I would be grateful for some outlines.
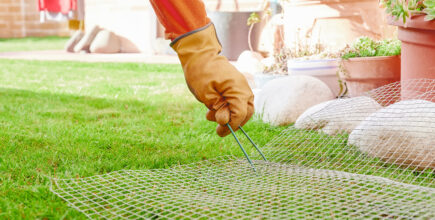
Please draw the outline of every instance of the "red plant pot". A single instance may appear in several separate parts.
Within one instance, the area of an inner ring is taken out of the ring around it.
[[[401,70],[400,67],[401,60],[400,56],[381,56],[379,57],[364,57],[352,58],[341,61],[344,63],[342,63],[344,70],[341,77],[346,81],[347,89],[348,87],[349,96],[354,97],[362,94],[376,88],[395,82],[400,81]]]
[[[407,20],[405,24],[400,20],[396,20],[392,17],[389,17],[389,24],[398,26],[398,37],[402,42],[401,78],[402,84],[411,79],[418,79],[422,78],[435,79],[435,20],[429,21],[424,21],[424,15],[416,15]],[[422,88],[417,88],[413,89],[407,89],[407,91],[402,91],[402,99],[414,99],[426,91]],[[431,99],[435,97],[425,97]]]
[[[398,26],[398,37],[402,42],[401,80],[405,80],[419,78],[435,78],[435,20],[429,21],[424,21],[424,15],[418,15],[416,16],[412,16],[405,24],[400,20],[395,20],[391,17],[388,19],[390,24]]]

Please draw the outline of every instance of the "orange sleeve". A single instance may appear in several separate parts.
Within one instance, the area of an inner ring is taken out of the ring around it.
[[[150,0],[150,1],[159,20],[165,28],[165,34],[167,39],[173,40],[179,36],[202,27],[210,23],[210,19],[207,17],[205,8],[204,3],[200,0]]]

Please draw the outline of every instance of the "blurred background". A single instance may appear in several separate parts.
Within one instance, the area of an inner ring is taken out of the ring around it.
[[[310,44],[321,43],[332,48],[340,48],[362,35],[378,39],[392,37],[394,33],[394,28],[387,26],[383,14],[383,9],[379,8],[377,0],[294,0],[290,1],[266,0],[204,0],[209,16],[215,24],[224,47],[224,54],[232,60],[236,60],[242,51],[249,49],[249,37],[252,49],[259,52],[266,57],[276,53],[285,46],[289,47],[299,44],[303,40],[309,39]],[[171,54],[172,50],[168,47],[168,41],[164,40],[164,29],[158,22],[148,1],[143,0],[0,0],[0,38],[12,38],[58,36],[70,37],[78,31],[91,32],[96,26],[114,33],[120,42],[119,50],[114,51],[125,53],[141,53],[149,55],[158,54]],[[246,24],[249,17],[253,12],[257,13],[259,19],[250,32],[250,26]],[[62,5],[57,12],[51,9],[49,4],[57,4]],[[67,8],[63,5],[68,2]]]

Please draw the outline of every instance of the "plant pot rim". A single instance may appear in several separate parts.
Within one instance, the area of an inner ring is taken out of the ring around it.
[[[424,20],[425,15],[419,14],[417,15],[413,15],[405,21],[407,23],[403,23],[402,19],[397,19],[391,15],[387,17],[388,24],[396,26],[403,28],[414,28],[418,29],[435,30],[435,20],[427,21]]]
[[[393,56],[381,56],[365,57],[358,57],[346,59],[340,59],[345,62],[348,61],[362,61],[379,60],[385,60],[399,58],[402,56],[400,55],[397,55]]]
[[[335,62],[339,61],[338,57],[337,59],[333,58],[326,58],[324,59],[319,59],[305,60],[289,59],[288,58],[288,62],[297,63],[313,63],[330,62]]]
[[[288,6],[307,5],[312,5],[331,4],[339,4],[351,2],[364,2],[366,1],[371,2],[375,0],[293,0],[291,1],[281,1],[281,5],[284,7]]]

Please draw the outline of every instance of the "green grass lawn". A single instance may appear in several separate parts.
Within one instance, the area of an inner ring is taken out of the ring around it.
[[[47,50],[62,50],[68,39],[68,37],[27,37],[25,38],[8,38],[4,39],[0,38],[0,53],[3,52],[30,51]]]
[[[220,138],[215,134],[215,124],[207,121],[205,117],[206,108],[195,100],[188,90],[180,67],[175,65],[117,64],[103,63],[55,62],[21,61],[16,60],[0,60],[0,219],[61,219],[85,219],[84,215],[67,206],[64,202],[49,191],[47,175],[67,178],[89,176],[124,169],[144,169],[168,167],[175,164],[183,164],[226,155],[243,156],[232,137]],[[261,147],[285,128],[283,127],[271,127],[254,119],[245,126],[246,130]],[[241,138],[251,154],[255,153],[246,140]],[[48,42],[56,42],[60,45],[65,39],[52,39]],[[0,51],[5,49],[0,45]]]

